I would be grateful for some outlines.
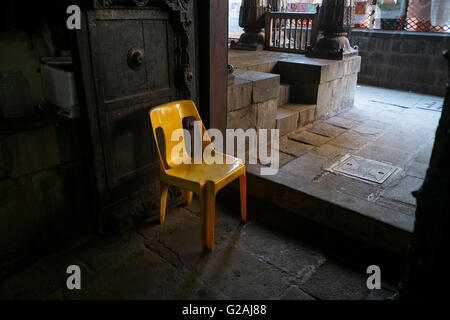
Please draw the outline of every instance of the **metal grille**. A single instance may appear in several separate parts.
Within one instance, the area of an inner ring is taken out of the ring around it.
[[[450,32],[450,24],[438,25],[432,25],[431,0],[355,0],[355,28],[410,31],[421,32]]]
[[[348,154],[336,163],[331,166],[328,170],[347,176],[381,184],[387,180],[398,168],[388,164],[365,158],[353,155]]]
[[[315,43],[317,36],[317,13],[296,13],[276,12],[266,13],[266,26],[265,31],[266,35],[265,42],[265,49],[268,50],[290,52],[302,53],[306,51],[307,47]]]

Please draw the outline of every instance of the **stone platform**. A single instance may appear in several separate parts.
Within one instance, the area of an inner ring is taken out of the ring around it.
[[[355,107],[328,119],[316,121],[280,138],[280,169],[276,175],[268,176],[260,176],[261,165],[247,165],[248,177],[248,192],[258,198],[274,203],[292,212],[396,254],[405,256],[414,224],[415,198],[410,194],[422,185],[434,142],[434,136],[441,112],[433,111],[432,106],[442,106],[442,98],[367,86],[359,86],[356,91]],[[376,161],[393,167],[393,173],[380,183],[353,176],[345,175],[332,170],[332,166],[349,155],[360,157],[367,162]]]
[[[228,89],[228,128],[276,128],[280,130],[280,170],[275,176],[260,176],[261,165],[248,165],[248,192],[307,218],[399,255],[406,255],[414,222],[415,200],[410,193],[421,186],[433,144],[435,130],[440,113],[430,110],[429,106],[442,104],[441,98],[372,87],[358,87],[355,95],[357,76],[360,66],[360,56],[340,61],[307,58],[303,55],[265,51],[259,52],[247,52],[230,50],[229,61],[235,68],[236,81]],[[379,183],[333,171],[331,167],[351,156],[355,156],[363,162],[376,166],[362,169],[373,173],[377,166],[390,165],[393,173]]]
[[[259,103],[278,98],[278,103],[272,101],[271,113],[265,115],[265,124],[269,124],[268,129],[273,128],[273,118],[281,118],[274,111],[274,105],[276,104],[283,109],[286,103],[315,106],[314,120],[327,118],[353,106],[354,96],[354,91],[360,66],[360,57],[356,56],[341,61],[310,58],[300,54],[284,53],[268,51],[250,52],[234,50],[229,50],[229,63],[235,67],[235,83],[229,85],[228,94],[228,114],[231,127],[239,127],[240,122],[236,120],[236,111],[241,109],[242,128],[250,124],[246,117],[249,113],[252,117],[255,112],[252,104]],[[252,88],[258,94],[255,101],[255,95],[249,94],[250,89],[246,87],[248,81],[252,81]],[[292,131],[298,127],[291,127],[284,129]],[[260,79],[272,78],[272,82]],[[281,115],[286,114],[285,110],[280,110]],[[280,86],[280,94],[276,93]],[[242,117],[243,112],[246,116]]]
[[[0,119],[0,277],[15,263],[57,241],[62,241],[74,235],[79,231],[89,229],[87,182],[85,178],[85,167],[82,160],[81,136],[82,126],[79,120],[65,118],[43,110],[32,117],[20,119]]]

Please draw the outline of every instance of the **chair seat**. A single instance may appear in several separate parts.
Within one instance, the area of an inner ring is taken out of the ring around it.
[[[188,182],[196,184],[200,188],[208,181],[212,182],[220,188],[223,185],[227,184],[245,172],[245,167],[242,160],[222,153],[216,152],[216,156],[223,156],[223,164],[211,163],[213,164],[182,164],[167,170],[165,174],[168,179],[173,183],[177,181],[182,182]]]

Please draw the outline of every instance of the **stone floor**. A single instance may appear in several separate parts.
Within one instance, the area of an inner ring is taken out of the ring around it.
[[[240,225],[238,193],[228,187],[219,193],[216,208],[216,225],[215,248],[212,253],[200,251],[200,231],[199,206],[196,200],[189,207],[176,207],[168,210],[165,223],[161,225],[154,219],[150,219],[141,228],[113,238],[88,237],[55,254],[45,257],[0,283],[0,299],[228,299],[385,299],[393,294],[399,276],[385,276],[391,268],[392,260],[365,246],[360,247],[352,240],[305,221],[291,221],[292,216],[278,208],[250,197],[248,201],[249,222]],[[366,267],[374,263],[382,265],[382,289],[371,291],[366,288]],[[66,267],[74,264],[80,266],[82,271],[81,290],[69,291],[66,287]],[[398,262],[396,266],[401,269],[402,264]]]
[[[392,295],[399,280],[403,265],[401,258],[369,245],[283,209],[249,196],[248,203],[249,222],[240,225],[238,195],[232,185],[219,193],[216,208],[216,247],[212,253],[201,252],[199,206],[197,200],[187,207],[176,207],[168,210],[166,222],[161,226],[155,218],[150,219],[140,228],[116,237],[99,237],[87,236],[59,251],[21,269],[0,283],[0,299],[384,299]],[[354,108],[325,121],[319,121],[283,138],[280,145],[284,163],[274,181],[292,183],[295,187],[368,215],[372,214],[384,221],[410,231],[414,220],[414,200],[409,193],[419,187],[423,179],[433,143],[434,133],[440,113],[424,109],[441,102],[440,98],[359,85]],[[329,167],[347,153],[390,164],[398,169],[381,185],[330,172]],[[71,291],[66,288],[66,267],[76,264],[82,268],[82,290]],[[382,272],[382,290],[369,291],[366,286],[366,268],[373,264],[380,265]],[[283,194],[269,189],[277,197],[283,200]],[[373,237],[383,237],[376,229]],[[298,205],[296,213],[307,208]],[[256,172],[256,167],[248,166],[248,170]],[[334,210],[321,212],[330,215]]]
[[[407,232],[412,232],[414,223],[415,199],[410,193],[419,188],[423,181],[433,146],[435,132],[441,113],[429,109],[438,106],[442,106],[443,98],[361,85],[356,88],[355,107],[325,121],[318,121],[280,138],[280,171],[275,175],[262,178],[325,200],[335,205],[342,206]],[[338,173],[332,169],[335,164],[349,155],[353,155],[391,165],[395,171],[382,184]],[[247,171],[258,176],[260,165],[249,165]],[[249,189],[267,199],[261,190],[250,186]]]

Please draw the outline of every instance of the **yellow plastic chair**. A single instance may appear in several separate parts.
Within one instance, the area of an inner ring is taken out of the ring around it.
[[[172,141],[172,133],[177,129],[183,129],[182,120],[187,117],[192,117],[201,122],[199,114],[193,101],[183,100],[165,104],[152,108],[149,112],[158,151],[160,167],[161,194],[160,207],[160,223],[164,223],[168,189],[170,185],[182,188],[182,200],[186,206],[191,202],[193,191],[198,195],[201,206],[201,218],[202,244],[203,248],[212,250],[214,246],[215,197],[219,190],[239,177],[240,188],[241,216],[242,221],[246,221],[246,179],[245,166],[241,160],[219,152],[215,150],[202,122],[201,127],[203,139],[202,146],[202,155],[205,148],[210,148],[211,154],[216,157],[223,157],[223,164],[212,163],[204,158],[201,164],[195,164],[194,159],[187,154],[183,134],[178,141]],[[157,131],[158,127],[162,129],[164,141],[158,141]],[[178,148],[173,153],[174,148]]]

